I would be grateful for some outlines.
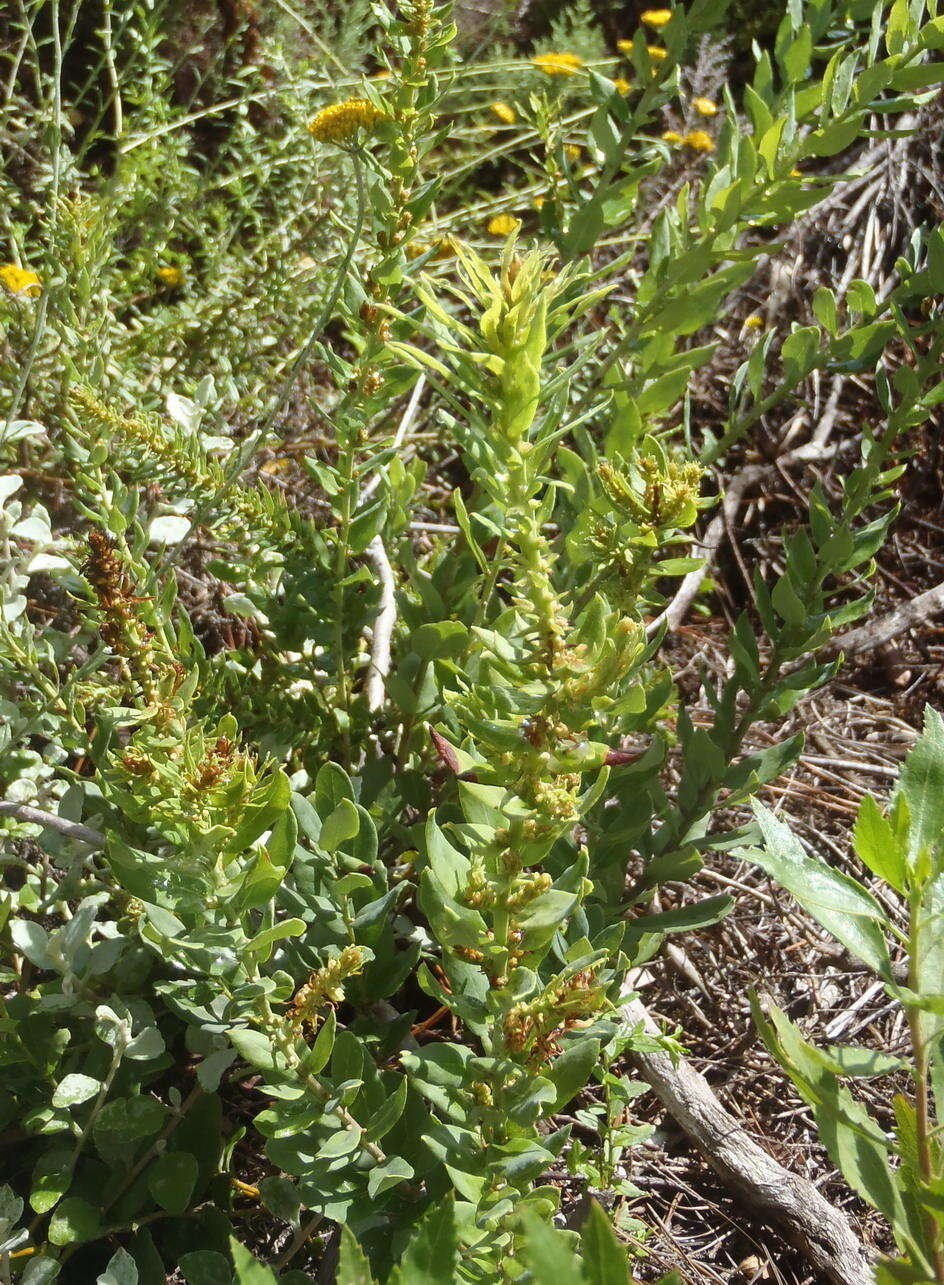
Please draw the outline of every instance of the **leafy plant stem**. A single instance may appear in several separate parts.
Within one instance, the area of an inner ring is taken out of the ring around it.
[[[923,1032],[921,1011],[916,1005],[908,1004],[908,1024],[913,1053],[913,1074],[915,1086],[915,1117],[916,1145],[919,1171],[924,1184],[930,1186],[936,1177],[931,1145],[930,1100],[929,1083],[930,1063],[928,1045]],[[922,898],[920,889],[911,891],[909,902],[909,989],[919,994],[921,983],[919,965],[921,941]],[[929,1254],[933,1263],[936,1282],[944,1282],[944,1246],[942,1242],[941,1229],[936,1218],[928,1211],[924,1219]]]

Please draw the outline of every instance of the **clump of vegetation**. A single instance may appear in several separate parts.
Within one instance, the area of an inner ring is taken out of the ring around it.
[[[212,19],[183,51],[165,6],[34,0],[3,23],[1,130],[5,265],[0,271],[0,521],[6,558],[0,584],[3,971],[0,1126],[14,1140],[0,1192],[0,1275],[4,1280],[213,1281],[495,1281],[628,1279],[628,1252],[598,1204],[576,1231],[558,1228],[562,1173],[631,1198],[619,1159],[642,1134],[623,1114],[639,1090],[618,1059],[655,1041],[621,1014],[628,983],[669,934],[718,922],[732,898],[688,899],[683,886],[709,856],[749,840],[731,813],[796,761],[800,736],[744,750],[752,726],[776,723],[836,671],[829,641],[869,609],[873,560],[893,522],[906,437],[940,401],[942,233],[917,228],[884,298],[862,281],[813,299],[815,322],[749,338],[717,422],[692,428],[686,390],[714,349],[706,327],[832,180],[802,168],[838,156],[884,117],[918,106],[939,82],[943,21],[899,0],[885,25],[843,2],[790,7],[742,95],[690,93],[684,76],[720,34],[715,0],[652,12],[611,51],[587,21],[520,58],[462,59],[449,13],[431,0],[351,6],[340,34],[323,14],[237,15],[221,45]],[[699,515],[716,503],[716,471],[765,415],[800,395],[814,372],[876,370],[881,407],[835,495],[811,491],[807,522],[784,534],[782,565],[731,625],[726,682],[705,688],[714,718],[694,722],[665,647],[665,608],[679,581],[702,565],[690,550]],[[917,1269],[942,1278],[927,1117],[920,1163],[899,1173],[925,1208],[902,1243]],[[557,1117],[595,1083],[605,1086],[595,1147]],[[926,1098],[928,1041],[916,1044],[919,1115]],[[684,893],[669,910],[652,903],[668,885]]]

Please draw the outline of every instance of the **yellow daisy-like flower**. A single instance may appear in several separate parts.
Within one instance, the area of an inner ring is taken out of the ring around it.
[[[174,289],[178,288],[184,283],[184,274],[183,269],[178,266],[172,265],[165,265],[158,268],[157,273],[158,278],[169,288]]]
[[[517,119],[516,113],[512,107],[503,101],[495,101],[490,104],[489,108],[492,113],[498,120],[507,125],[511,125],[515,123]]]
[[[507,237],[516,231],[520,226],[520,220],[508,214],[499,214],[491,218],[487,226],[487,230],[490,235],[501,237]]]
[[[762,328],[764,323],[761,317],[757,314],[752,314],[747,317],[744,322],[744,326],[749,329],[757,330]]]
[[[324,108],[316,114],[308,124],[308,130],[317,142],[342,144],[352,141],[360,129],[371,130],[385,117],[385,113],[367,99],[360,98],[342,101]]]
[[[41,279],[35,272],[21,267],[13,263],[7,263],[0,267],[0,280],[7,291],[13,296],[24,295],[31,297],[38,297],[42,291]]]
[[[634,47],[634,42],[631,40],[623,39],[617,41],[617,48],[622,54],[631,55]]]
[[[682,136],[676,131],[670,130],[664,132],[661,136],[661,141],[674,145],[678,145],[682,143]]]
[[[584,64],[580,57],[572,53],[565,52],[563,53],[554,53],[542,54],[532,58],[532,64],[545,74],[552,76],[573,76]]]
[[[630,93],[631,85],[629,81],[622,77],[616,77],[613,82],[614,87],[621,96],[626,96]]]
[[[718,114],[718,106],[711,100],[705,97],[697,97],[692,100],[692,105],[697,113],[704,117],[708,118],[713,117]]]
[[[706,131],[700,130],[696,130],[687,134],[682,138],[682,142],[685,147],[695,151],[709,153],[715,151],[715,144],[713,139]]]
[[[543,207],[547,198],[543,195],[539,195],[534,198],[534,209],[539,212]]]
[[[668,9],[646,10],[641,15],[641,21],[655,28],[660,28],[666,25],[672,19],[672,11]]]
[[[656,62],[663,62],[668,56],[668,52],[665,48],[658,46],[647,46],[650,59]]]

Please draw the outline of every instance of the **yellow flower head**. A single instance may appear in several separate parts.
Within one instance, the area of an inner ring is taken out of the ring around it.
[[[665,48],[658,46],[648,46],[648,53],[651,60],[655,62],[663,62],[668,56],[668,52]]]
[[[575,144],[566,144],[564,150],[567,157],[572,161],[576,161],[580,159],[582,154],[580,146]]]
[[[309,132],[317,142],[342,144],[352,141],[360,129],[371,131],[386,114],[366,99],[360,98],[348,100],[325,107],[315,115],[308,125]]]
[[[682,140],[683,145],[688,148],[695,151],[709,153],[715,151],[715,143],[711,136],[704,130],[695,130],[685,135]]]
[[[617,40],[617,47],[619,51],[627,55],[631,55],[634,47],[634,41],[626,39]]]
[[[793,168],[790,173],[790,178],[800,178],[804,177],[803,172],[797,168]]]
[[[168,288],[173,289],[179,288],[184,283],[184,273],[181,267],[173,265],[164,265],[157,269],[157,276]]]
[[[682,143],[682,136],[676,131],[669,130],[664,132],[661,136],[662,141],[674,145],[678,145]]]
[[[520,220],[508,214],[499,214],[491,218],[487,226],[487,230],[490,235],[501,237],[507,237],[516,231],[520,226]]]
[[[517,118],[516,113],[513,108],[503,101],[496,101],[489,104],[490,110],[495,117],[504,124],[511,125],[515,123]]]
[[[543,195],[537,195],[534,199],[534,209],[539,212],[543,207],[547,198]]]
[[[763,320],[757,313],[749,315],[744,322],[744,327],[751,329],[761,329],[763,326]]]
[[[719,109],[713,101],[705,97],[697,97],[692,100],[692,105],[697,113],[704,117],[709,118],[717,115]]]
[[[584,64],[580,57],[572,53],[565,52],[563,53],[551,53],[538,55],[531,60],[533,65],[548,76],[573,76]]]
[[[622,96],[626,96],[630,93],[631,85],[629,81],[622,77],[618,77],[614,79],[613,84],[617,91]]]
[[[646,10],[641,15],[641,21],[655,28],[660,28],[666,25],[672,19],[672,11],[668,9]]]
[[[0,267],[0,280],[7,291],[12,295],[24,295],[28,297],[38,297],[42,291],[41,280],[37,273],[9,262]]]

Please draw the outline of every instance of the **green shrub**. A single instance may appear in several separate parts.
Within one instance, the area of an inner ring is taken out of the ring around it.
[[[447,1279],[429,1264],[442,1240],[457,1281],[534,1280],[552,1259],[573,1279],[594,1280],[593,1253],[625,1275],[622,1252],[595,1211],[583,1231],[584,1276],[550,1223],[561,1195],[546,1175],[562,1158],[588,1182],[612,1171],[624,1144],[611,1113],[598,1156],[581,1156],[553,1117],[596,1079],[621,1103],[634,1094],[608,1063],[648,1038],[620,1017],[625,977],[671,933],[716,922],[731,906],[726,896],[647,914],[654,892],[745,837],[712,822],[795,761],[800,738],[745,754],[744,738],[756,721],[776,722],[837,668],[819,653],[838,629],[868,610],[871,563],[893,520],[899,441],[940,400],[942,234],[917,230],[893,291],[878,301],[864,282],[812,301],[817,322],[759,340],[732,380],[729,413],[699,440],[672,416],[712,344],[692,342],[771,248],[764,236],[812,206],[829,182],[795,175],[803,159],[836,156],[871,127],[872,113],[912,107],[938,79],[943,22],[897,2],[885,31],[825,2],[786,17],[738,116],[729,96],[720,129],[694,131],[682,153],[647,131],[679,93],[679,64],[718,16],[715,3],[674,11],[661,61],[639,33],[627,51],[638,89],[624,94],[615,58],[462,68],[444,12],[414,0],[395,12],[373,7],[386,78],[353,77],[334,93],[307,61],[284,58],[267,129],[251,124],[259,68],[246,70],[226,137],[202,154],[189,103],[177,110],[153,11],[128,9],[142,35],[111,97],[113,163],[99,171],[68,134],[55,71],[32,43],[39,109],[20,99],[45,168],[10,186],[10,261],[1,292],[7,459],[0,514],[8,560],[0,585],[5,813],[3,1125],[17,1133],[0,1254],[27,1285],[53,1279],[150,1280],[177,1269],[191,1283],[269,1278],[240,1245],[259,1234],[254,1200],[292,1234],[272,1266],[288,1269],[318,1228],[345,1228],[342,1279]],[[680,575],[710,468],[815,371],[875,370],[882,411],[833,502],[813,490],[807,524],[785,534],[783,568],[730,631],[728,681],[707,691],[714,722],[696,727],[675,689],[656,618]],[[544,189],[534,247],[519,251],[514,230],[494,253],[450,236],[470,214],[469,175],[483,159],[481,129],[459,134],[453,163],[449,121],[481,111],[482,91],[516,107],[496,154],[517,157],[528,182],[489,203],[493,219]],[[309,398],[316,432],[289,496],[259,472]],[[228,634],[213,653],[177,592],[179,583],[217,586]],[[423,379],[436,440],[423,457],[398,404]],[[641,198],[683,153],[692,172],[650,227]],[[54,522],[28,477],[64,481]],[[416,540],[416,515],[431,507],[441,538]],[[310,256],[318,290],[298,284],[297,254]],[[634,286],[631,308],[610,299],[624,273]],[[888,377],[882,356],[892,345],[910,357]],[[317,186],[330,185],[335,208],[311,210]],[[573,133],[594,163],[578,173]]]

